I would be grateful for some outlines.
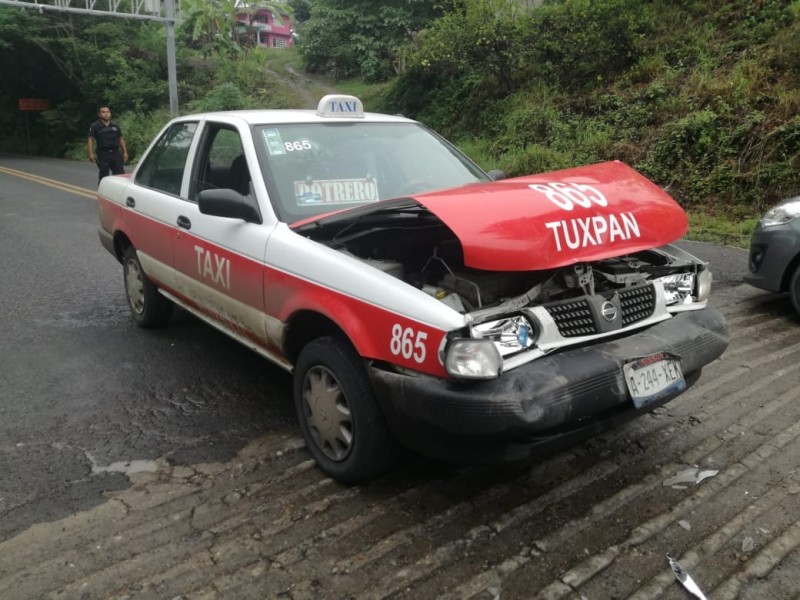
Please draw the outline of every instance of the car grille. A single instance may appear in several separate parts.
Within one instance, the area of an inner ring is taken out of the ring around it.
[[[654,313],[656,302],[655,290],[652,284],[640,286],[626,289],[617,293],[614,297],[608,299],[602,296],[585,296],[581,298],[543,305],[555,322],[562,337],[578,337],[598,334],[609,330],[609,323],[600,324],[598,320],[601,304],[609,300],[619,308],[620,315],[613,327],[617,329],[626,327],[648,318]]]
[[[587,298],[582,298],[577,300],[559,304],[547,305],[545,307],[550,315],[556,323],[560,334],[564,337],[574,337],[588,335],[592,335],[597,333],[597,326]]]
[[[622,318],[623,328],[650,317],[654,312],[656,299],[654,286],[651,283],[646,285],[626,290],[619,293],[620,302],[622,313]]]

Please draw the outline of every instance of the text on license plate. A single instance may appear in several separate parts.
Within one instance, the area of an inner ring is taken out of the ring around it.
[[[627,387],[636,408],[641,408],[664,397],[678,394],[686,389],[686,384],[678,361],[662,352],[623,365],[623,370]]]

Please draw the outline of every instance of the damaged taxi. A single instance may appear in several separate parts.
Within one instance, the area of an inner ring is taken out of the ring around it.
[[[101,243],[123,266],[123,282],[132,317],[142,328],[164,325],[177,304],[292,373],[297,416],[310,453],[326,474],[345,483],[363,480],[388,469],[402,445],[445,460],[490,461],[526,458],[547,445],[573,440],[648,412],[683,393],[727,347],[725,319],[708,305],[712,276],[706,264],[671,244],[687,232],[687,216],[668,194],[627,165],[611,162],[505,180],[499,172],[485,173],[446,140],[412,119],[366,112],[356,97],[329,95],[313,110],[251,110],[187,115],[171,120],[154,140],[131,175],[104,177],[98,189]]]

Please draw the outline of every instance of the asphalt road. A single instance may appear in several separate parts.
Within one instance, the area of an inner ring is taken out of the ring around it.
[[[364,486],[344,487],[324,477],[309,459],[293,417],[289,376],[188,315],[180,313],[169,328],[155,332],[138,330],[128,317],[119,267],[98,243],[93,195],[96,172],[92,164],[0,157],[0,253],[3,273],[0,303],[0,598],[587,598],[688,598],[667,564],[666,553],[674,555],[710,598],[782,599],[800,597],[800,364],[800,326],[786,299],[741,285],[745,251],[687,241],[680,245],[711,263],[716,282],[712,301],[727,317],[733,342],[724,356],[705,369],[699,384],[663,409],[569,450],[528,463],[491,468],[453,467],[409,455],[393,472]]]
[[[121,266],[101,247],[97,233],[98,220],[94,194],[98,169],[91,163],[2,156],[0,160],[0,252],[4,285],[0,289],[0,360],[3,366],[0,402],[0,539],[36,522],[58,518],[100,502],[104,490],[122,489],[128,485],[124,464],[109,468],[112,464],[163,458],[175,462],[224,460],[231,457],[248,442],[270,432],[292,429],[295,421],[290,396],[290,380],[287,374],[181,311],[169,329],[144,334],[131,322],[123,292]]]

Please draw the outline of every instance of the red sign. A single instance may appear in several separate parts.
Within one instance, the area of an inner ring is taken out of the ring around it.
[[[45,111],[50,109],[50,102],[48,99],[26,98],[19,98],[19,110],[26,111]]]

